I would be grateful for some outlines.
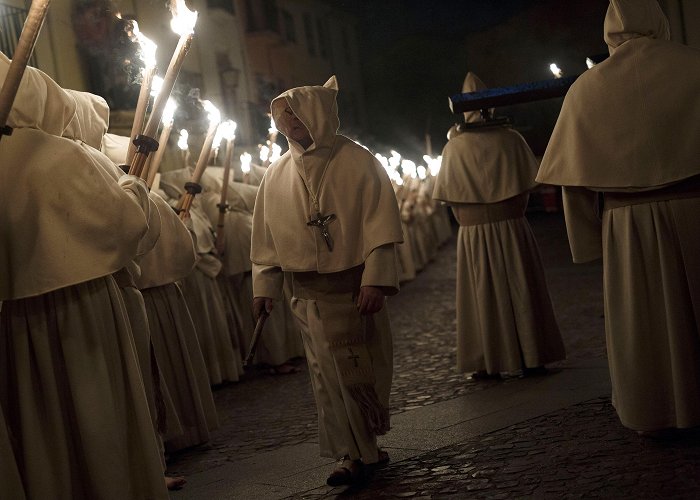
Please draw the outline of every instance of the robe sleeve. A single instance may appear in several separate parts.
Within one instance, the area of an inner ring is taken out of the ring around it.
[[[267,297],[277,301],[282,299],[282,293],[284,281],[284,273],[280,267],[263,265],[253,263],[252,267],[253,289],[253,293],[254,297]]]
[[[578,263],[583,263],[602,258],[602,226],[601,221],[596,212],[596,193],[587,189],[578,187],[562,187],[563,203],[568,236],[573,262]]]
[[[135,203],[137,203],[142,209],[148,225],[148,230],[141,239],[138,246],[137,255],[140,256],[145,254],[154,247],[160,234],[161,223],[159,213],[155,204],[149,197],[147,188],[145,182],[141,178],[131,175],[123,175],[118,181],[120,185]]]
[[[398,261],[396,250],[396,245],[392,243],[380,246],[376,248],[370,253],[365,261],[365,265],[362,277],[361,286],[373,286],[382,288],[385,295],[395,295],[399,290],[399,284]]]

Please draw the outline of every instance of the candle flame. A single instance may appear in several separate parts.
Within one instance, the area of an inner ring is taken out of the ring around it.
[[[389,159],[389,163],[393,168],[397,168],[401,163],[401,155],[397,152],[393,150],[390,152],[391,156]]]
[[[220,144],[221,140],[224,139],[228,141],[231,141],[235,139],[235,134],[237,127],[237,123],[231,120],[226,120],[219,125],[214,143],[216,144]]]
[[[172,0],[170,9],[173,15],[171,22],[171,28],[174,32],[182,37],[192,34],[197,21],[198,12],[189,10],[184,0]]]
[[[249,173],[251,169],[250,165],[252,160],[252,156],[248,153],[246,152],[241,155],[240,154],[241,170],[245,175],[245,173]]]
[[[157,44],[144,35],[139,29],[137,21],[133,20],[132,23],[132,32],[140,46],[141,58],[145,65],[146,69],[155,67],[157,63],[156,58]]]
[[[586,57],[586,64],[588,68],[589,69],[593,68],[596,64],[589,56],[587,59]]]
[[[205,100],[201,102],[204,108],[207,113],[210,125],[215,125],[221,123],[221,115],[219,110],[209,100]]]
[[[399,176],[395,181],[397,185],[402,186],[404,184],[403,179]]]
[[[260,148],[259,157],[262,162],[266,162],[269,157],[270,153],[270,148],[263,144]]]
[[[555,78],[561,78],[563,75],[563,73],[556,63],[551,63],[549,67],[551,72],[554,74]]]
[[[278,133],[278,129],[277,128],[273,117],[271,117],[270,120],[270,128],[268,128],[268,132],[269,134],[273,134]]]
[[[174,119],[174,115],[177,108],[177,102],[170,98],[167,102],[163,112],[162,119],[163,126],[167,126],[172,124]]]
[[[419,178],[419,179],[423,180],[427,178],[427,172],[426,168],[422,165],[419,165],[417,168],[417,174]]]
[[[415,163],[413,161],[405,159],[401,161],[401,167],[404,174],[409,175],[413,178],[417,178],[417,171]]]
[[[151,86],[150,96],[154,97],[158,97],[157,96],[160,92],[163,86],[164,81],[162,77],[156,75],[153,79]]]
[[[188,137],[189,135],[187,130],[183,128],[180,132],[179,138],[177,144],[180,149],[184,151],[188,149]]]

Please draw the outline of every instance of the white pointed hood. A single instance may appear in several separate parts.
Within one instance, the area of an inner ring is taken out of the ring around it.
[[[581,186],[603,191],[644,190],[662,186],[700,174],[700,51],[668,40],[667,22],[655,0],[612,0],[605,23],[605,38],[611,49],[611,56],[579,77],[566,95],[561,112],[541,164],[537,180],[544,183],[568,186]]]
[[[449,140],[442,153],[442,163],[433,190],[433,199],[451,203],[492,203],[502,201],[534,188],[536,184],[534,179],[538,168],[537,161],[523,137],[517,131],[506,128],[465,129],[448,133]],[[486,89],[482,81],[474,73],[469,72],[464,81],[463,92],[471,92]],[[464,113],[466,123],[483,121],[479,110]]]
[[[341,271],[362,264],[372,250],[381,245],[402,241],[402,233],[396,200],[391,183],[384,169],[369,151],[343,136],[337,134],[339,123],[336,99],[338,86],[335,77],[331,77],[324,86],[298,87],[285,92],[271,102],[271,112],[279,130],[284,134],[288,131],[285,110],[287,104],[309,131],[313,142],[306,150],[297,142],[288,138],[290,150],[268,168],[260,186],[254,209],[251,259],[255,264],[278,266],[287,271],[313,271],[324,273]],[[318,229],[307,225],[320,212],[324,215],[335,214],[335,219],[327,226],[334,243],[333,251],[329,250]],[[317,196],[318,207],[313,205]]]
[[[604,38],[611,54],[621,45],[629,40],[642,37],[664,40],[670,40],[670,34],[668,21],[656,0],[611,0],[604,22]]]

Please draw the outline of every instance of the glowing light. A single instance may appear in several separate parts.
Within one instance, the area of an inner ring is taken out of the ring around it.
[[[554,74],[555,78],[561,78],[563,75],[563,73],[556,63],[551,63],[549,67],[551,72]]]
[[[270,148],[263,144],[260,148],[259,157],[262,162],[266,162],[268,159],[270,155]]]
[[[163,84],[164,81],[162,77],[158,76],[154,76],[151,86],[150,94],[152,97],[156,97],[160,92],[162,90]]]
[[[237,126],[236,122],[230,120],[226,120],[220,124],[217,130],[213,143],[213,147],[218,149],[222,140],[233,141],[235,138],[235,134]]]
[[[174,117],[175,112],[177,108],[177,103],[172,99],[168,99],[162,117],[162,123],[166,126],[172,124]]]
[[[398,168],[398,167],[401,163],[401,155],[397,152],[393,150],[390,152],[391,156],[389,159],[389,164],[394,168]]]
[[[271,117],[270,120],[270,127],[268,128],[268,132],[270,135],[279,133],[278,132],[278,130],[274,121],[274,118]]]
[[[184,151],[188,150],[189,146],[188,145],[188,137],[189,135],[187,130],[183,128],[180,132],[179,138],[177,144],[178,147],[183,151]]]
[[[241,167],[241,171],[245,174],[249,173],[251,169],[251,165],[252,157],[249,153],[245,152],[240,156]]]
[[[173,15],[171,22],[171,28],[174,32],[182,37],[193,33],[197,20],[198,15],[196,11],[190,11],[186,5],[185,0],[172,0],[170,9]]]
[[[133,20],[132,23],[132,32],[140,46],[141,50],[141,58],[145,65],[146,69],[155,67],[157,63],[156,58],[157,44],[144,35],[139,29],[137,21]]]
[[[401,161],[401,167],[404,174],[408,175],[412,178],[417,178],[417,170],[416,165],[413,161],[405,159]]]
[[[419,165],[417,168],[417,174],[419,179],[422,180],[426,179],[427,177],[427,172],[426,168],[422,165]]]
[[[586,57],[586,64],[588,68],[589,69],[593,68],[596,64],[589,56],[587,59]]]
[[[404,183],[402,178],[400,177],[399,177],[394,181],[398,184],[396,185],[402,186]]]
[[[210,126],[220,123],[221,119],[221,115],[219,110],[208,100],[204,100],[202,103],[204,109],[207,113]]]

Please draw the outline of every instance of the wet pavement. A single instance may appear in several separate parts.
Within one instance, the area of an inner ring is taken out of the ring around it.
[[[309,379],[302,360],[300,373],[273,376],[262,370],[249,372],[241,382],[216,389],[214,393],[222,427],[213,433],[211,443],[169,457],[169,474],[185,474],[191,482],[171,498],[547,498],[611,497],[618,498],[700,498],[700,439],[691,432],[668,442],[643,439],[621,426],[610,403],[605,353],[602,295],[602,269],[600,263],[573,266],[570,259],[563,220],[560,214],[536,214],[529,216],[541,251],[551,295],[568,352],[567,360],[552,366],[552,374],[534,379],[511,378],[501,381],[473,382],[455,370],[455,246],[453,238],[440,251],[433,262],[389,302],[395,346],[395,371],[391,402],[393,429],[380,443],[392,454],[392,463],[377,472],[369,483],[360,489],[328,488],[323,481],[332,467],[328,460],[318,458],[316,415]]]

